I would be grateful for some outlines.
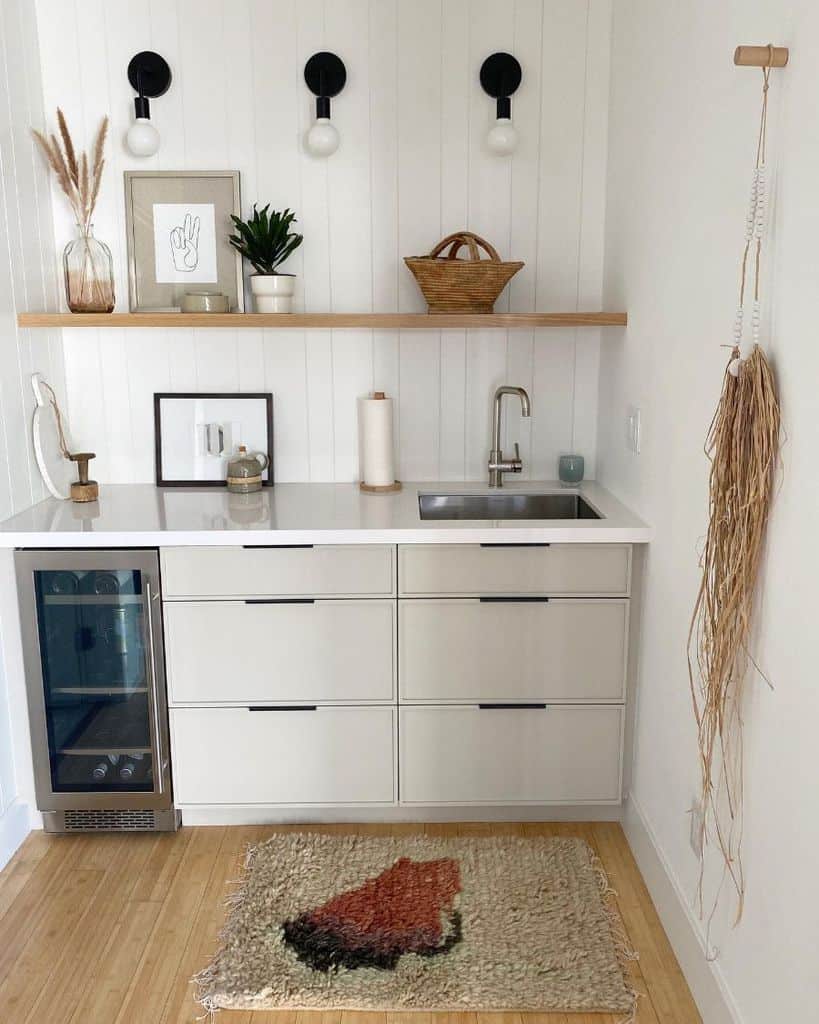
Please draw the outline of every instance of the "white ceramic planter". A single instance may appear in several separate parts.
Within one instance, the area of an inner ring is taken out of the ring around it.
[[[254,299],[255,310],[259,313],[292,313],[292,299],[295,288],[295,275],[285,274],[266,275],[256,274],[251,277],[251,289]]]

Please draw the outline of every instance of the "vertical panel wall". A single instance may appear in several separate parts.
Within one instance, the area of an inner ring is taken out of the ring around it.
[[[20,330],[16,325],[16,311],[39,306],[50,311],[58,308],[54,234],[49,186],[44,168],[33,148],[29,126],[42,126],[42,104],[35,10],[26,0],[1,0],[0,5],[0,518],[5,518],[41,500],[46,493],[34,460],[30,438],[30,425],[34,404],[30,373],[40,370],[61,396],[65,395],[60,332]],[[21,746],[28,748],[25,714],[19,715],[23,690],[19,670],[19,643],[12,558],[8,551],[0,561],[0,868],[30,827],[27,807],[19,801],[14,763]]]
[[[118,309],[128,309],[122,173],[131,168],[240,170],[245,213],[254,201],[296,209],[306,241],[287,267],[299,276],[296,308],[308,311],[424,311],[423,300],[401,257],[426,252],[442,235],[464,227],[485,235],[504,255],[527,263],[498,304],[500,310],[600,308],[605,167],[610,0],[173,0],[81,0],[36,0],[46,109],[62,105],[78,136],[88,142],[104,112],[113,118],[108,168],[96,218],[96,232],[114,251]],[[482,479],[486,470],[491,393],[500,382],[524,384],[533,396],[533,418],[523,423],[511,408],[506,441],[520,440],[527,477],[554,478],[558,452],[577,447],[594,476],[599,332],[593,330],[485,331],[139,331],[64,331],[72,427],[79,441],[99,453],[94,474],[104,482],[150,481],[153,477],[151,395],[160,389],[271,390],[275,395],[277,480],[353,481],[357,474],[356,397],[376,387],[396,397],[400,472],[403,479]],[[136,160],[123,147],[134,104],[125,71],[131,55],[146,47],[163,53],[175,71],[171,91],[151,105],[163,143],[156,157]],[[313,115],[313,99],[302,80],[305,59],[324,47],[339,52],[348,67],[348,85],[332,106],[342,145],[330,160],[315,160],[304,151],[303,138]],[[483,144],[495,107],[478,85],[478,68],[488,54],[501,48],[518,54],[525,76],[512,108],[522,142],[511,160],[492,156]],[[72,221],[60,197],[54,198],[57,249],[71,237]]]
[[[816,169],[819,164],[819,60],[819,8],[813,0],[667,4],[648,0],[618,0],[613,23],[611,135],[606,270],[608,300],[626,305],[632,322],[621,345],[605,348],[602,364],[600,463],[602,483],[654,526],[644,581],[634,764],[626,831],[705,1021],[753,1024],[804,1019],[819,1002],[819,974],[816,970],[819,820],[816,810],[816,738],[819,731],[819,649],[814,638],[819,543],[810,523],[819,503],[816,455],[819,444],[819,356],[814,325],[819,262]],[[709,464],[702,447],[720,392],[733,319],[762,84],[759,70],[733,67],[733,48],[746,40],[770,40],[792,47],[788,68],[771,74],[769,101],[770,230],[764,242],[761,341],[774,366],[783,417],[782,445],[749,651],[752,661],[738,713],[743,721],[742,855],[746,887],[743,918],[738,925],[731,883],[725,880],[717,913],[709,914],[725,869],[715,842],[708,842],[702,919],[698,901],[699,860],[690,843],[691,808],[700,791],[700,763],[685,654],[691,614],[700,581],[698,563],[707,526]],[[624,427],[631,406],[642,408],[642,452],[637,458],[627,450]]]

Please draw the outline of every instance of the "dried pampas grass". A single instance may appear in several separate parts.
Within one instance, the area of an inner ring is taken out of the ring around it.
[[[47,135],[32,129],[32,134],[70,204],[82,238],[70,244],[64,255],[64,266],[67,304],[72,312],[112,312],[115,300],[110,265],[104,262],[89,244],[91,222],[99,193],[105,162],[103,154],[108,130],[108,117],[102,119],[90,155],[84,150],[78,155],[62,110],[57,108],[57,119],[59,138],[54,133]],[[81,246],[72,264],[68,255],[75,244]]]
[[[749,650],[756,589],[766,528],[771,506],[780,441],[780,410],[773,373],[759,342],[761,258],[767,207],[766,139],[770,64],[763,69],[762,99],[755,167],[741,263],[739,299],[731,358],[725,372],[720,400],[708,433],[705,452],[711,460],[709,483],[709,524],[701,562],[702,576],[689,631],[688,660],[690,686],[698,732],[701,778],[699,841],[700,853],[699,901],[702,915],[706,840],[712,832],[724,865],[709,917],[709,929],[726,879],[730,879],[737,897],[736,924],[744,910],[745,882],[741,857],[743,788],[742,706],[744,686],[752,659]],[[740,358],[749,258],[753,251],[752,348],[747,358]]]
[[[700,846],[704,849],[709,818],[729,878],[738,896],[737,922],[742,914],[745,888],[741,857],[742,759],[741,711],[743,691],[750,659],[748,648],[762,547],[773,494],[780,435],[780,411],[772,370],[762,349],[757,344],[748,359],[741,361],[737,377],[726,369],[720,401],[709,432],[706,451],[711,459],[709,523],[702,560],[702,577],[689,634],[689,673],[700,748],[702,788]],[[702,871],[699,896],[702,902]],[[740,354],[735,348],[732,361]]]
[[[44,156],[55,175],[62,190],[68,199],[77,222],[81,229],[87,234],[98,196],[105,162],[103,155],[108,129],[108,116],[102,121],[93,146],[91,157],[84,151],[78,156],[63,113],[58,107],[57,114],[59,140],[53,133],[48,136],[34,129],[32,133]]]

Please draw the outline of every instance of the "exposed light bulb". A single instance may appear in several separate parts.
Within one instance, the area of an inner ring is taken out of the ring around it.
[[[315,157],[326,157],[332,154],[338,149],[340,138],[338,131],[328,117],[318,117],[308,132],[306,139],[306,149]]]
[[[148,117],[137,117],[127,132],[126,141],[127,147],[134,156],[146,157],[154,155],[158,151],[160,144],[160,135]]]
[[[160,146],[160,135],[150,120],[150,99],[162,96],[167,92],[172,80],[172,72],[164,58],[152,51],[142,51],[134,56],[129,63],[127,73],[128,81],[137,94],[134,98],[134,120],[126,135],[126,146],[133,155],[139,157],[148,157],[156,154]]]
[[[518,141],[518,133],[509,117],[498,117],[487,135],[487,145],[490,151],[498,155],[509,155],[514,152]]]
[[[511,99],[522,82],[522,68],[517,59],[509,53],[499,51],[488,56],[481,66],[479,77],[482,90],[496,100],[495,121],[487,135],[486,142],[488,151],[499,156],[507,156],[514,152],[518,142],[518,134],[511,120],[512,114]]]

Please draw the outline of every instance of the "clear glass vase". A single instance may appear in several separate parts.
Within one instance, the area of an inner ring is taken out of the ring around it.
[[[115,301],[112,256],[108,247],[93,236],[93,225],[89,225],[86,230],[78,224],[78,236],[67,245],[63,254],[64,273],[67,305],[73,313],[106,313],[114,310]]]

